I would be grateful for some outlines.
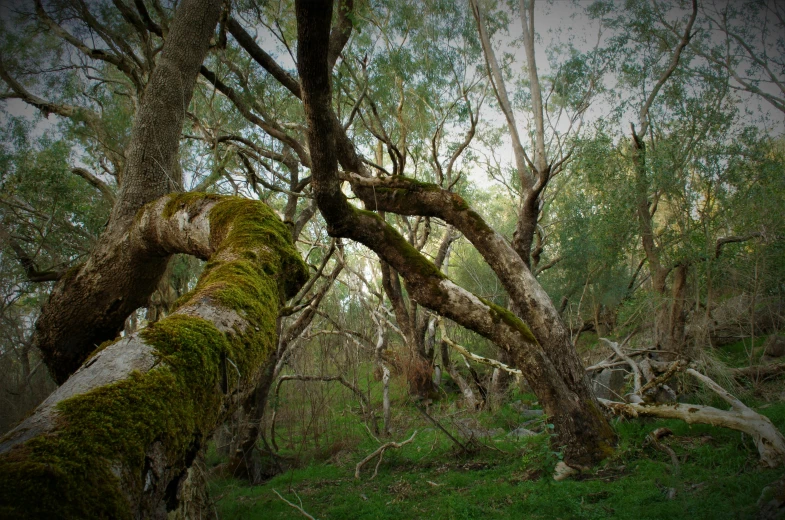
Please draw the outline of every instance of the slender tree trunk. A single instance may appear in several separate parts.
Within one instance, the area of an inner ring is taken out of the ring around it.
[[[409,387],[409,395],[419,399],[428,399],[434,396],[435,390],[432,377],[433,369],[433,354],[426,352],[425,337],[427,325],[422,319],[418,320],[417,303],[403,293],[398,272],[382,261],[381,266],[383,291],[390,301],[405,343],[408,356],[406,362],[405,371]]]
[[[246,399],[259,384],[263,365],[276,346],[275,323],[282,298],[293,295],[307,277],[307,269],[292,245],[289,232],[272,211],[262,203],[241,199],[190,194],[166,197],[144,208],[129,230],[129,243],[137,249],[137,258],[166,256],[183,252],[210,261],[190,298],[168,317],[138,333],[107,346],[93,356],[28,418],[0,441],[0,516],[10,518],[167,518],[167,512],[178,508],[183,498],[181,487],[190,467],[214,429]]]
[[[656,305],[654,325],[654,347],[664,351],[664,358],[675,359],[684,354],[684,345],[686,321],[685,310],[687,276],[689,264],[681,262],[672,269],[663,265],[660,248],[655,242],[652,203],[649,199],[649,183],[646,168],[646,147],[638,136],[634,134],[632,156],[635,173],[636,190],[638,199],[636,211],[641,241],[648,262],[652,283],[652,288],[658,300]],[[673,271],[671,286],[669,291],[667,279]]]

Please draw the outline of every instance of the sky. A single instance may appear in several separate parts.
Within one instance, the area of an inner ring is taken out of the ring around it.
[[[538,1],[535,5],[535,29],[538,35],[536,46],[536,58],[539,74],[541,78],[553,72],[549,64],[547,49],[570,43],[583,52],[593,48],[598,40],[599,23],[588,18],[583,11],[590,1],[555,0],[550,2]],[[751,118],[765,119],[760,116],[768,116],[767,131],[780,135],[785,131],[785,118],[759,97],[752,95],[742,95],[743,106],[752,114]],[[514,47],[510,44],[521,36],[520,17],[511,14],[510,33],[495,36],[493,43],[498,58],[505,52],[515,55],[515,64],[519,73],[524,74],[525,55],[522,46]],[[17,99],[0,101],[6,113],[0,113],[0,125],[5,114],[33,119],[37,116],[37,110]],[[613,108],[606,99],[596,99],[586,113],[586,121],[597,120]],[[502,126],[504,122],[502,115],[493,105],[486,105],[484,117],[494,125]],[[10,7],[18,4],[18,0],[0,1],[0,19],[7,23]],[[494,150],[504,164],[512,164],[511,146]],[[520,112],[516,114],[519,129],[523,131],[529,121],[527,113]],[[40,120],[36,134],[53,125],[57,116],[50,116],[49,120]],[[667,14],[670,19],[683,18],[689,13],[685,10],[676,10]],[[264,37],[263,29],[260,33],[261,43],[267,48],[273,48],[275,43]],[[294,67],[284,52],[277,55],[285,67]],[[611,33],[605,28],[599,43],[603,44]],[[636,121],[637,115],[633,111],[627,115],[630,122]],[[473,176],[480,182],[483,176],[480,172],[474,172]],[[612,79],[606,79],[605,86],[612,89]],[[559,130],[564,131],[566,126],[562,125]],[[630,127],[625,124],[624,132]]]

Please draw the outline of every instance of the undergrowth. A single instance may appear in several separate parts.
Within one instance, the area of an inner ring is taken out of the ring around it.
[[[586,473],[558,483],[550,476],[561,454],[551,451],[547,419],[530,419],[526,427],[542,430],[538,435],[517,440],[506,433],[525,420],[511,403],[495,411],[472,415],[474,422],[489,430],[498,429],[494,436],[473,444],[458,432],[456,421],[470,416],[446,402],[430,412],[447,430],[473,449],[465,453],[410,405],[398,409],[400,430],[393,432],[392,440],[402,441],[418,429],[415,440],[399,450],[387,450],[374,478],[375,459],[364,467],[359,480],[354,478],[355,465],[380,445],[358,419],[354,419],[356,444],[306,461],[302,467],[285,472],[257,487],[232,478],[216,479],[209,483],[219,519],[298,518],[302,515],[277,497],[274,490],[319,519],[398,519],[402,518],[469,519],[499,518],[588,519],[711,519],[754,518],[757,512],[756,501],[764,487],[781,476],[784,470],[761,469],[752,439],[730,430],[669,420],[613,421],[620,440],[614,456]],[[676,452],[678,465],[648,441],[648,433],[664,426],[674,434],[661,440]],[[771,418],[777,427],[785,430],[785,402],[763,406],[759,411]],[[532,396],[522,394],[517,405],[534,404]],[[213,450],[207,464],[217,464],[220,460]]]

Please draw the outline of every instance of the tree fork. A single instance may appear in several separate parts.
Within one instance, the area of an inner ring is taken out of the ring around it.
[[[86,262],[70,270],[56,285],[38,320],[33,338],[56,382],[62,384],[100,343],[113,338],[119,333],[127,316],[146,303],[168,264],[168,255],[138,256],[141,251],[132,247],[128,231],[138,210],[148,203],[179,188],[178,161],[179,139],[186,110],[192,95],[199,69],[207,53],[209,42],[217,23],[222,4],[221,0],[184,0],[178,7],[157,64],[152,73],[134,122],[122,183],[107,227]]]
[[[21,424],[0,441],[0,516],[10,518],[163,518],[179,505],[179,488],[192,462],[214,429],[247,398],[259,384],[265,362],[276,349],[275,323],[283,297],[292,297],[307,278],[308,271],[291,242],[289,230],[265,204],[244,199],[196,194],[170,195],[143,208],[129,232],[130,241],[154,257],[184,252],[209,261],[194,291],[185,296],[174,313],[149,328],[102,348]]]

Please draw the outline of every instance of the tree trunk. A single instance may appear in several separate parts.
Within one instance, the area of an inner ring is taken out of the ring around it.
[[[123,181],[107,227],[86,262],[72,269],[57,283],[37,322],[33,342],[40,350],[49,369],[57,383],[62,384],[84,361],[99,344],[116,336],[122,328],[126,318],[139,307],[145,306],[167,265],[169,255],[137,257],[141,250],[132,246],[128,231],[139,208],[180,187],[178,153],[183,120],[192,95],[198,72],[207,52],[209,41],[217,23],[222,3],[218,0],[183,0],[178,7],[155,68],[152,73],[135,119],[122,177]]]
[[[655,312],[654,331],[654,347],[665,351],[664,357],[672,360],[684,355],[684,344],[686,320],[684,307],[686,299],[686,284],[689,264],[684,262],[678,264],[672,269],[662,264],[661,251],[654,238],[653,213],[652,204],[648,199],[649,184],[646,169],[646,147],[636,134],[633,134],[633,143],[632,156],[635,173],[636,190],[638,199],[636,210],[641,241],[649,266],[653,290],[658,300]],[[672,270],[674,274],[670,291],[668,290],[667,279]]]
[[[364,169],[346,135],[341,131],[331,107],[330,76],[325,53],[330,37],[331,2],[317,3],[300,1],[296,3],[298,26],[298,68],[301,79],[301,91],[307,122],[307,135],[312,164],[314,197],[332,235],[350,238],[364,244],[403,276],[407,291],[416,302],[487,337],[509,352],[526,377],[555,425],[557,446],[564,446],[564,458],[573,465],[587,465],[608,455],[616,437],[601,412],[564,325],[546,293],[503,237],[494,231],[456,194],[397,176],[384,179],[372,179],[361,175]],[[521,307],[537,339],[523,322],[507,310],[481,299],[456,285],[375,213],[359,210],[350,205],[341,190],[337,165],[339,157],[348,174],[354,190],[368,206],[383,211],[439,217],[460,230],[478,249],[505,284],[505,288]]]
[[[164,518],[180,505],[187,471],[216,427],[246,399],[259,384],[263,365],[276,345],[275,324],[282,297],[293,295],[307,277],[308,270],[291,243],[289,232],[273,211],[260,202],[196,194],[165,197],[146,207],[137,217],[128,233],[128,243],[136,248],[136,257],[166,257],[175,253],[188,253],[209,261],[195,289],[173,314],[136,334],[112,343],[95,354],[26,420],[0,440],[0,516],[8,518]]]

